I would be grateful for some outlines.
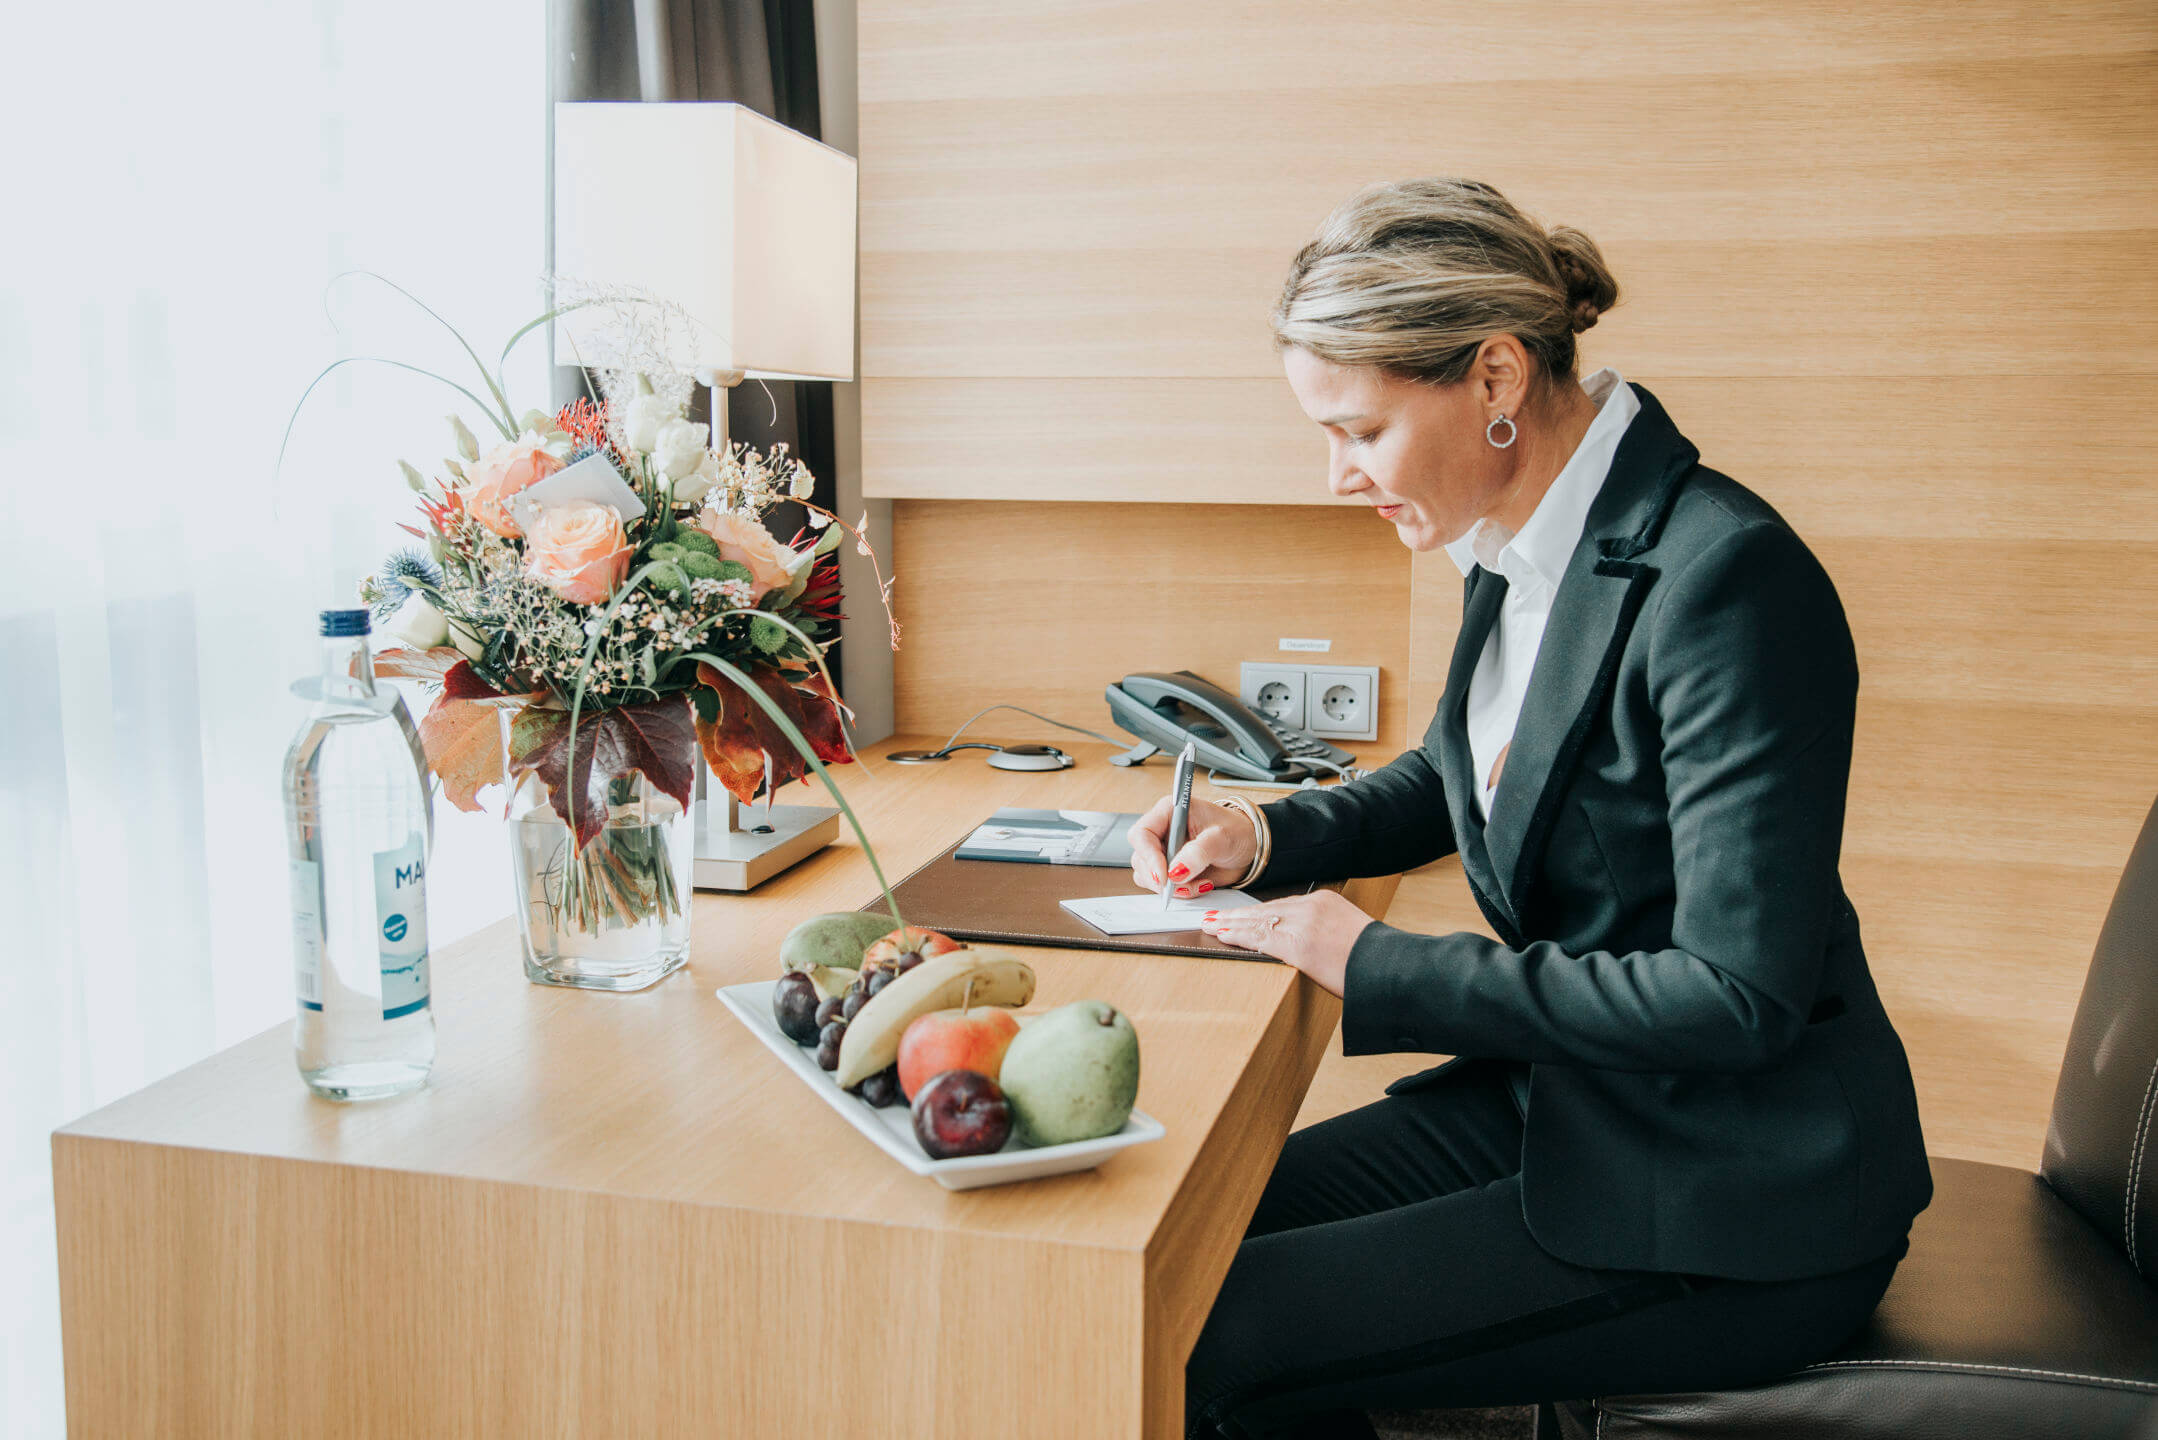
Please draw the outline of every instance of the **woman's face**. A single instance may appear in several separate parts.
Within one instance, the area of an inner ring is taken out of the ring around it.
[[[1430,551],[1461,537],[1502,501],[1514,476],[1514,456],[1489,444],[1484,435],[1490,417],[1488,387],[1476,372],[1459,384],[1435,385],[1405,380],[1374,368],[1341,366],[1298,347],[1283,352],[1288,381],[1306,414],[1323,428],[1329,441],[1329,488],[1335,495],[1359,497],[1395,526],[1399,538],[1411,551]]]

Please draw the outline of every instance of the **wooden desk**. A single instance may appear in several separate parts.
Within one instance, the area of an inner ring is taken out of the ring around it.
[[[436,956],[440,1059],[426,1090],[353,1108],[311,1099],[294,1070],[288,1026],[272,1029],[56,1132],[54,1160],[70,1435],[80,1437],[504,1436],[1169,1437],[1180,1435],[1184,1362],[1338,1017],[1339,1002],[1283,965],[1039,949],[1037,1008],[1102,997],[1131,1013],[1142,1039],[1141,1107],[1164,1121],[1168,1135],[1082,1175],[954,1194],[895,1166],[804,1088],[713,997],[715,987],[775,974],[778,939],[804,914],[856,906],[874,893],[866,862],[846,830],[841,843],[750,896],[699,896],[691,969],[628,997],[536,987],[524,981],[507,921]],[[1052,777],[996,773],[973,751],[927,771],[885,764],[886,743],[840,775],[894,880],[1002,803],[1138,810],[1166,789],[1167,769],[1113,770],[1107,746],[1084,745],[1079,769]],[[1383,916],[1395,882],[1362,882],[1351,896]]]

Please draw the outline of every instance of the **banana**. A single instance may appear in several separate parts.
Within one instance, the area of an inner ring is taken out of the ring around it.
[[[1030,966],[1005,950],[969,947],[928,959],[890,982],[860,1008],[843,1033],[835,1079],[844,1089],[893,1064],[904,1029],[916,1018],[931,1011],[970,1005],[1016,1007],[1029,1003],[1035,991],[1035,976]]]
[[[802,972],[809,975],[821,999],[843,997],[859,972],[853,969],[821,965],[811,965]]]

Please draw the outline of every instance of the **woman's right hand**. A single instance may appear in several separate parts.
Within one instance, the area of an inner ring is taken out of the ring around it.
[[[1138,887],[1158,894],[1166,872],[1175,882],[1174,895],[1181,897],[1197,895],[1241,878],[1255,858],[1257,839],[1252,822],[1244,815],[1227,807],[1194,798],[1189,807],[1189,837],[1176,856],[1165,858],[1164,851],[1174,801],[1165,795],[1129,829],[1133,876]]]

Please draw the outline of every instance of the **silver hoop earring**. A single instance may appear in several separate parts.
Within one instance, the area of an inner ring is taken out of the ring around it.
[[[1495,448],[1502,449],[1509,448],[1517,437],[1517,426],[1502,412],[1487,425],[1486,434],[1487,442]],[[1505,424],[1507,431],[1506,438],[1502,441],[1496,438],[1494,432],[1500,424]]]

